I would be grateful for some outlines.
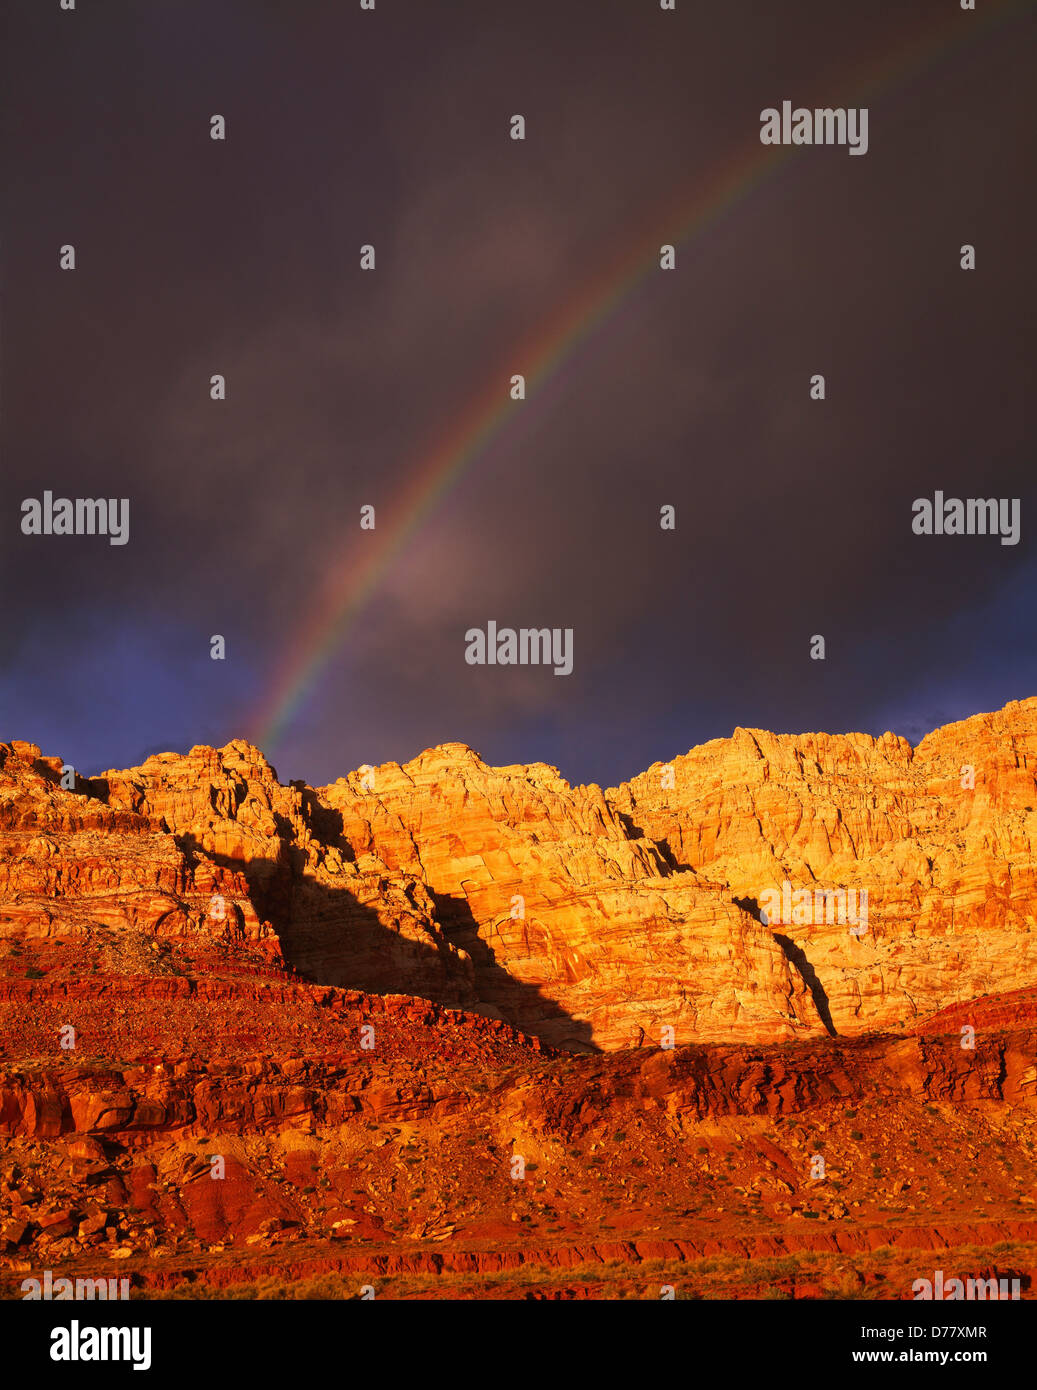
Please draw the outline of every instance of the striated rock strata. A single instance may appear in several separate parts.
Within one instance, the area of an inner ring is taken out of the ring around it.
[[[657,1297],[662,1283],[686,1296],[905,1297],[929,1265],[981,1277],[1010,1276],[1032,1297],[1037,1245],[1037,983],[1032,933],[1035,700],[937,731],[915,749],[893,737],[780,736],[740,730],[612,790],[572,786],[543,764],[494,768],[457,743],[320,787],[281,783],[261,752],[241,740],[82,780],[29,743],[0,744],[0,1297],[18,1297],[23,1275],[126,1276],[136,1297],[171,1291],[352,1296],[371,1282],[381,1297]],[[816,910],[815,888],[869,896],[864,932]],[[783,884],[812,905],[780,921]]]
[[[142,766],[60,786],[61,761],[24,742],[0,745],[0,941],[33,940],[57,970],[62,940],[91,941],[97,970],[124,973],[131,958],[175,942],[199,959],[234,959],[240,947],[319,983],[374,992],[414,994],[486,1014],[573,1050],[728,1040],[768,1041],[898,1028],[990,989],[1014,990],[1037,982],[1034,835],[1037,831],[1037,699],[935,731],[914,748],[896,736],[775,735],[741,728],[611,789],[571,785],[543,763],[492,768],[464,744],[445,744],[401,765],[364,769],[323,788],[281,783],[263,755],[244,741],[149,758]],[[838,894],[867,907],[856,927],[838,911]],[[810,899],[813,907],[765,913],[784,890],[784,904]]]

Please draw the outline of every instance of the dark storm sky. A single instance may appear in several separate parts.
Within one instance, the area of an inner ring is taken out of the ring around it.
[[[351,0],[185,2],[11,0],[2,44],[3,162],[0,567],[4,611],[0,738],[30,738],[88,772],[246,733],[329,569],[370,540],[357,526],[361,503],[390,510],[414,470],[510,353],[628,247],[672,240],[681,230],[651,217],[757,145],[764,106],[861,104],[847,76],[869,62],[880,72],[911,34],[933,33],[932,55],[869,100],[869,153],[808,147],[680,250],[677,271],[653,273],[480,457],[411,539],[270,754],[281,775],[323,783],[362,763],[407,758],[434,742],[464,740],[493,762],[548,760],[571,779],[610,783],[742,724],[791,731],[895,730],[914,740],[933,726],[1037,692],[1033,414],[1035,131],[1031,96],[1037,37],[1032,5],[999,24],[943,0],[860,4],[680,1],[671,15],[650,0],[380,0],[373,15]],[[502,625],[573,627],[575,672],[466,666],[463,632],[492,618]],[[911,502],[934,493],[1021,498],[1022,542],[912,535]],[[131,498],[131,541],[22,536],[20,503],[48,488],[62,496]],[[227,375],[227,402],[208,400],[212,373]],[[58,247],[75,243],[78,269],[58,270]],[[227,637],[228,660],[209,661],[211,633]],[[977,271],[958,269],[963,242],[977,245]],[[677,506],[676,532],[658,529],[661,504]],[[209,140],[211,114],[227,117],[227,142]],[[808,399],[813,372],[827,377],[827,401]],[[359,270],[363,242],[377,246],[377,271]],[[514,112],[529,123],[524,144],[507,138]],[[827,661],[808,659],[813,633],[826,636]]]

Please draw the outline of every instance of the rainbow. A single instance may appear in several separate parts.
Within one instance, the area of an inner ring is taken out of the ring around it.
[[[515,412],[529,407],[512,401],[508,388],[512,373],[525,370],[527,398],[549,382],[603,328],[649,276],[659,272],[659,245],[670,242],[679,251],[801,154],[800,147],[762,146],[754,126],[754,139],[738,157],[717,170],[689,194],[649,219],[651,230],[613,257],[537,332],[513,347],[445,433],[421,458],[392,507],[387,523],[380,515],[377,530],[364,533],[351,556],[334,561],[308,610],[311,615],[295,637],[250,725],[252,740],[269,753],[274,749],[357,617],[412,537],[487,448],[506,429]],[[865,60],[835,86],[830,102],[856,106],[925,68],[946,51],[964,47],[1032,7],[1033,0],[990,6],[981,17],[947,2],[941,23],[906,35],[894,52],[874,61]]]

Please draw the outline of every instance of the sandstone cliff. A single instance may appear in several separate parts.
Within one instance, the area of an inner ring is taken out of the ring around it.
[[[0,744],[0,939],[33,941],[39,970],[61,970],[60,941],[88,941],[100,971],[159,970],[172,942],[184,960],[220,961],[231,971],[241,950],[319,983],[382,993],[408,993],[484,1013],[573,1050],[712,1041],[767,1041],[910,1027],[913,1020],[988,992],[1020,989],[1037,982],[1033,835],[1037,832],[1037,699],[935,731],[916,748],[893,736],[783,736],[743,729],[650,769],[617,789],[572,785],[543,763],[492,768],[464,744],[445,744],[408,762],[359,771],[324,788],[282,784],[261,752],[244,742],[151,757],[141,766],[60,787],[60,761],[25,743]],[[767,893],[824,889],[868,898],[864,931],[823,908],[784,921],[760,911]]]
[[[1037,838],[1037,700],[1031,699],[936,730],[913,749],[903,738],[813,735],[793,737],[740,729],[729,739],[715,740],[666,765],[659,765],[606,795],[642,834],[667,842],[675,863],[688,866],[742,901],[758,905],[763,894],[789,881],[793,889],[867,890],[867,931],[859,935],[815,910],[811,920],[771,924],[817,980],[815,992],[839,1034],[905,1026],[920,1016],[991,990],[1014,990],[1033,983],[1037,969],[1037,890],[1034,849]]]
[[[478,996],[510,1021],[557,1044],[612,1047],[659,1043],[667,1027],[677,1042],[736,1036],[774,1039],[821,1030],[813,998],[769,931],[733,903],[730,892],[692,871],[674,872],[663,847],[634,834],[597,786],[571,788],[555,770],[540,764],[492,769],[465,745],[452,744],[428,751],[405,765],[389,764],[370,771],[365,780],[355,775],[320,790],[320,799],[341,814],[343,835],[358,853],[375,853],[399,871],[419,876],[429,886],[446,931],[471,957]]]
[[[612,790],[571,786],[545,765],[492,768],[460,743],[349,776],[323,789],[281,783],[260,751],[243,742],[150,758],[141,766],[62,786],[62,763],[29,743],[0,744],[0,1297],[17,1297],[21,1276],[45,1269],[129,1277],[135,1291],[290,1288],[344,1297],[371,1281],[387,1296],[475,1296],[657,1296],[662,1281],[708,1296],[909,1296],[921,1251],[941,1250],[941,1267],[1017,1275],[1033,1292],[1037,985],[1032,941],[1035,700],[935,732],[914,749],[896,738],[783,736],[740,730]],[[763,919],[760,902],[783,885],[869,893],[866,931],[816,915]]]

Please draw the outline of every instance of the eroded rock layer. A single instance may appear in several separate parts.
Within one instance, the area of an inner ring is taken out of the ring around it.
[[[545,765],[491,768],[465,745],[447,744],[406,763],[361,770],[323,789],[281,783],[261,752],[240,740],[84,780],[29,743],[0,744],[0,1296],[20,1297],[24,1277],[127,1278],[134,1297],[190,1292],[400,1297],[658,1297],[661,1284],[683,1296],[906,1297],[933,1266],[971,1279],[1014,1279],[1029,1298],[1037,1265],[1037,987],[1032,929],[1035,700],[933,733],[915,750],[901,740],[736,732],[612,790],[571,786]],[[866,922],[817,911],[816,889],[868,897]]]
[[[26,1277],[126,1278],[134,1298],[171,1292],[356,1297],[369,1285],[382,1297],[659,1296],[659,1284],[671,1283],[682,1296],[911,1297],[913,1280],[935,1267],[969,1277],[1019,1279],[1023,1297],[1032,1297],[1036,1264],[1037,992],[977,1001],[969,1011],[974,1046],[963,1048],[956,1019],[935,1019],[914,1035],[756,1045],[704,1045],[579,1056],[552,1050],[497,1021],[400,996],[374,996],[293,982],[153,977],[75,985],[33,980],[7,982],[0,995],[0,1297],[19,1297]],[[72,1022],[77,1046],[64,1051],[57,1037]]]
[[[914,748],[896,736],[776,735],[742,728],[617,787],[572,786],[543,763],[492,768],[464,744],[445,744],[408,762],[360,770],[322,789],[282,783],[260,751],[244,742],[151,757],[141,766],[61,786],[61,761],[24,742],[0,745],[0,937],[51,943],[46,969],[58,966],[57,944],[68,935],[96,942],[98,970],[125,969],[128,956],[176,941],[196,954],[226,957],[234,941],[319,983],[376,992],[404,992],[484,1013],[573,1050],[712,1041],[767,1041],[898,1028],[990,989],[1014,990],[1036,983],[1037,699],[939,729]]]
[[[675,863],[688,866],[756,910],[769,890],[809,891],[814,903],[769,924],[816,979],[815,994],[839,1034],[906,1026],[915,1018],[987,991],[1024,988],[1037,978],[1037,885],[1034,850],[1037,839],[1037,700],[1031,699],[936,730],[915,748],[895,736],[781,736],[744,728],[654,768],[606,795],[646,835],[667,842]],[[846,893],[847,918],[863,890],[867,895],[867,930],[858,933],[817,901],[819,888]]]

